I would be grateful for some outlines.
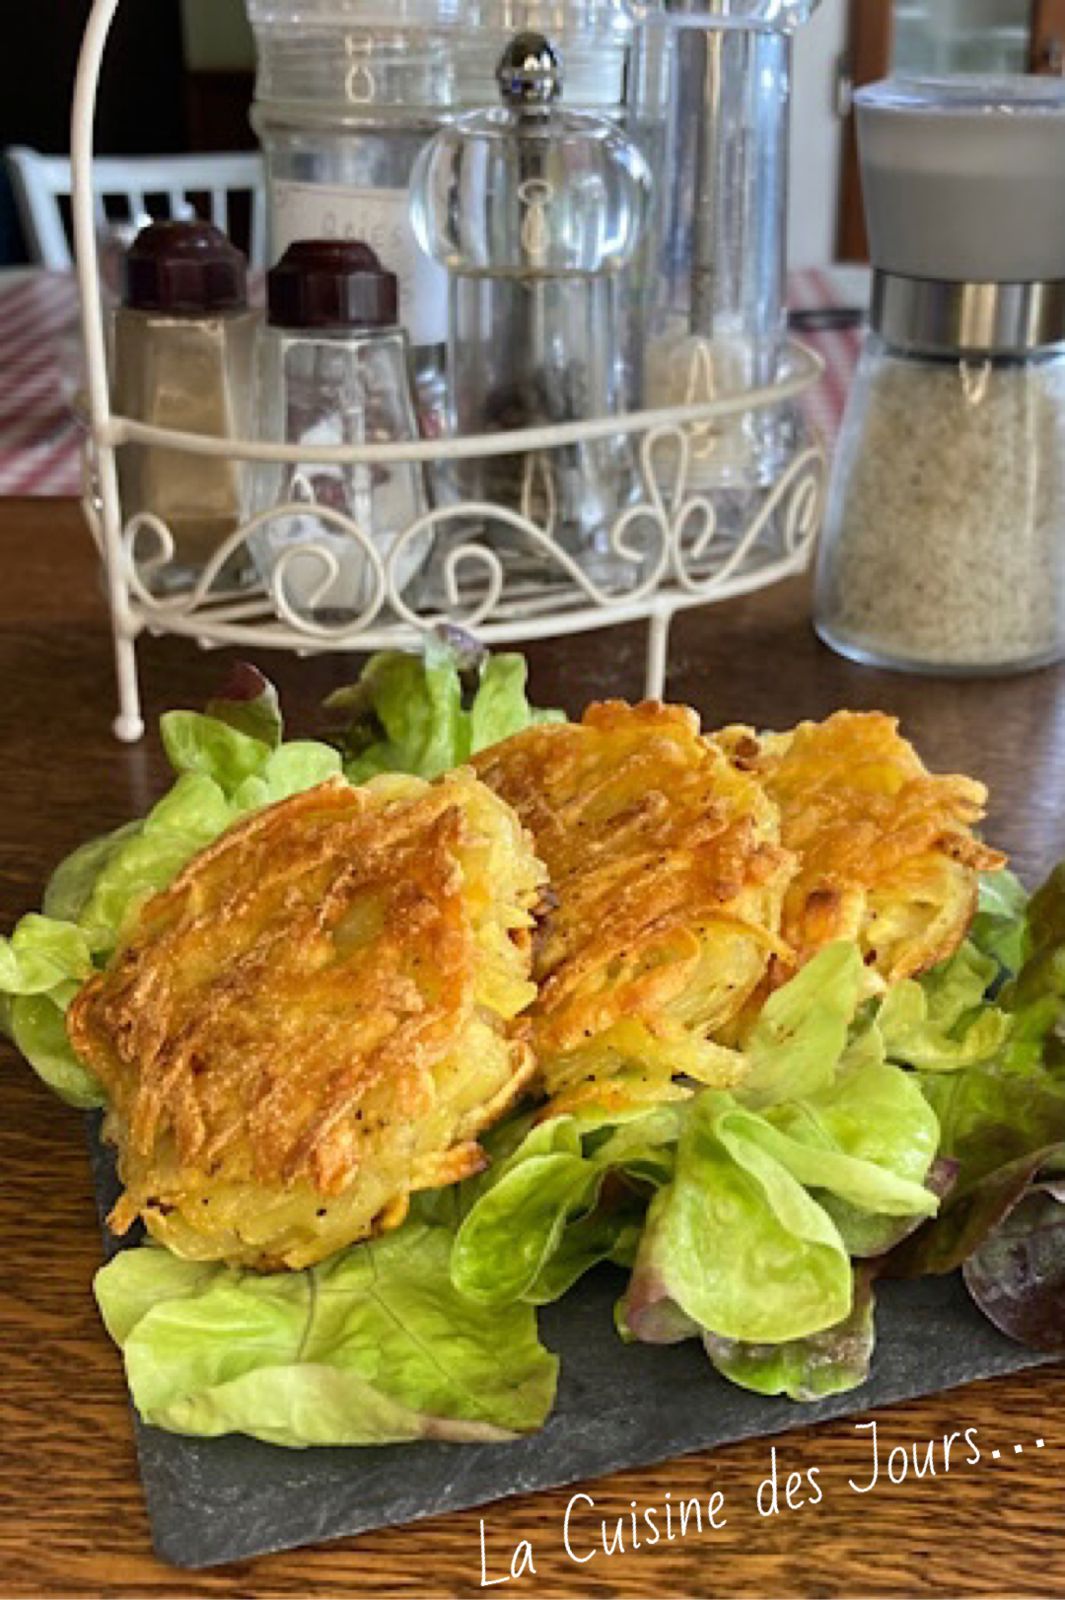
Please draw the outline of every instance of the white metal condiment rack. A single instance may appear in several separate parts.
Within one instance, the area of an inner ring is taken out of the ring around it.
[[[818,442],[797,449],[776,481],[750,500],[744,526],[725,535],[719,524],[719,491],[688,491],[693,457],[737,419],[790,402],[817,383],[823,364],[803,346],[791,344],[776,384],[682,406],[590,421],[450,440],[340,448],[269,445],[160,430],[115,413],[112,409],[98,262],[92,170],[94,117],[104,48],[121,0],[95,0],[84,39],[76,82],[72,125],[73,217],[87,367],[88,424],[85,510],[103,562],[112,619],[119,701],[114,733],[130,743],[144,734],[135,648],[143,632],[185,635],[204,647],[287,648],[302,654],[409,647],[440,622],[456,623],[489,644],[517,644],[643,620],[648,622],[645,693],[657,699],[664,691],[671,620],[678,611],[749,593],[804,570],[821,523],[827,462]],[[174,554],[170,532],[159,517],[123,515],[116,463],[117,451],[136,443],[240,460],[342,465],[453,461],[540,452],[624,434],[632,439],[639,463],[642,500],[620,512],[610,535],[620,571],[630,566],[633,578],[611,590],[596,583],[533,518],[493,504],[445,504],[428,511],[405,531],[386,558],[355,522],[325,507],[315,517],[358,542],[367,562],[367,599],[360,613],[341,622],[319,621],[294,604],[289,580],[291,560],[300,555],[305,579],[308,551],[322,566],[315,604],[324,607],[338,567],[331,549],[307,543],[288,549],[275,562],[268,585],[235,591],[221,577],[230,557],[265,520],[307,511],[306,504],[279,506],[232,532],[190,589],[164,593],[152,580]],[[442,564],[442,604],[413,603],[404,574],[404,549],[426,534],[488,521],[517,533],[551,579],[530,583],[527,564],[460,532]]]

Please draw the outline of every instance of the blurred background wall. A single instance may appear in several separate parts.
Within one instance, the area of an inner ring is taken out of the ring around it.
[[[892,66],[905,71],[1065,71],[1065,0],[823,0],[819,12],[796,37],[790,213],[791,266],[824,266],[841,256],[860,258],[864,251],[861,204],[848,99],[850,84],[885,74]],[[255,54],[242,0],[127,0],[119,9],[107,57],[99,110],[98,144],[101,152],[118,153],[243,149],[254,145],[247,115],[252,89]],[[0,146],[21,142],[49,152],[67,151],[70,96],[78,46],[91,0],[0,0],[0,14],[13,12],[6,49],[0,55]],[[0,176],[0,263],[20,259],[20,240],[5,176]]]
[[[241,0],[144,0],[120,7],[108,47],[99,102],[97,140],[100,153],[166,153],[189,150],[249,148],[254,142],[247,120],[255,58]],[[52,154],[68,151],[70,106],[76,59],[91,0],[34,0],[18,7],[0,61],[0,148],[18,142]],[[18,262],[24,255],[6,174],[0,174],[0,264]],[[14,0],[1,0],[0,13],[15,10]]]

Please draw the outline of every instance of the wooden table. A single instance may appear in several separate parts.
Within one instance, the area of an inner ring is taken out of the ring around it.
[[[80,1118],[52,1099],[6,1046],[0,1073],[0,1426],[0,1594],[468,1595],[481,1592],[480,1518],[485,1520],[489,1578],[500,1578],[519,1539],[531,1541],[537,1573],[493,1593],[631,1595],[1064,1594],[1065,1590],[1065,1367],[983,1384],[876,1414],[884,1450],[976,1427],[985,1458],[977,1465],[856,1495],[847,1480],[864,1481],[869,1435],[846,1420],[776,1440],[782,1472],[821,1469],[822,1503],[762,1521],[753,1500],[769,1464],[770,1442],[757,1441],[588,1485],[599,1518],[689,1495],[725,1488],[729,1522],[719,1533],[575,1565],[562,1548],[562,1518],[571,1490],[539,1495],[319,1549],[189,1576],[164,1567],[151,1557],[119,1358],[97,1321],[89,1286],[100,1252]],[[50,866],[78,842],[144,810],[167,780],[154,741],[129,750],[113,742],[110,646],[93,558],[74,506],[64,502],[0,502],[0,808],[2,927],[37,902]],[[1065,853],[1065,669],[999,682],[943,683],[875,673],[849,666],[819,646],[810,634],[802,582],[681,619],[677,623],[670,693],[697,706],[708,720],[781,725],[843,705],[899,711],[932,766],[970,770],[993,787],[990,832],[1030,879]],[[624,630],[531,651],[535,698],[576,712],[593,696],[639,693],[642,655],[639,632]],[[149,719],[168,706],[202,704],[226,663],[174,640],[146,644],[144,682]],[[351,674],[351,663],[337,656],[323,660],[263,659],[282,689],[294,731],[313,732],[319,700]]]

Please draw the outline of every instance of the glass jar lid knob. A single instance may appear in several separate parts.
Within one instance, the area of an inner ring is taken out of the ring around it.
[[[509,41],[497,65],[496,75],[503,104],[512,108],[549,106],[561,97],[563,79],[559,56],[544,35],[531,31],[517,34]]]

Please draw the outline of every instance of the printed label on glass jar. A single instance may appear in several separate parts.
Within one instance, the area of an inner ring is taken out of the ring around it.
[[[274,246],[278,256],[295,240],[310,238],[354,238],[371,246],[385,265],[399,277],[400,318],[414,345],[438,344],[446,340],[447,296],[447,273],[421,251],[414,236],[409,217],[408,191],[279,181],[273,184]]]

